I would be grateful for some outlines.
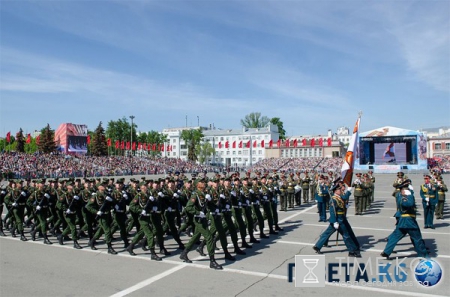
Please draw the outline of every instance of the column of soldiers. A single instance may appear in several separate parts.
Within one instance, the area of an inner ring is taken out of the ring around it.
[[[81,249],[80,238],[86,238],[91,249],[96,250],[97,241],[103,238],[109,254],[118,254],[113,245],[114,236],[117,230],[125,250],[131,255],[135,255],[134,248],[139,243],[144,250],[150,250],[152,260],[160,261],[161,257],[156,254],[155,247],[159,247],[159,254],[170,255],[164,244],[164,236],[170,234],[178,244],[178,248],[183,251],[180,257],[184,262],[191,262],[187,256],[194,244],[200,243],[196,250],[204,256],[203,248],[206,244],[210,261],[210,267],[214,269],[223,269],[214,258],[216,242],[220,242],[226,260],[236,260],[228,250],[227,236],[229,235],[236,255],[246,255],[244,249],[251,249],[252,245],[260,242],[255,236],[264,239],[283,230],[278,224],[278,201],[289,186],[284,176],[281,180],[276,177],[258,175],[253,178],[247,177],[241,178],[237,175],[222,177],[218,175],[212,179],[205,177],[195,177],[191,180],[171,177],[155,180],[148,180],[144,178],[140,181],[132,178],[126,186],[124,179],[76,179],[47,179],[31,180],[24,185],[24,180],[12,180],[0,191],[0,216],[6,208],[6,214],[0,225],[0,236],[6,236],[4,231],[8,230],[13,237],[19,234],[22,241],[29,240],[24,230],[29,228],[29,235],[34,242],[42,238],[44,244],[53,244],[49,237],[54,236],[60,245],[64,245],[66,241],[72,241],[74,249]],[[190,226],[192,235],[187,243],[183,243],[180,237]],[[289,201],[294,205],[296,199],[289,195]],[[268,233],[264,232],[267,225]]]
[[[355,215],[362,215],[369,210],[371,206],[374,201],[375,179],[371,170],[367,173],[355,173],[356,179],[352,183],[352,188],[354,189],[355,209]]]

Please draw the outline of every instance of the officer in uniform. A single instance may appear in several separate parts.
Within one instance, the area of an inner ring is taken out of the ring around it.
[[[307,172],[306,170],[305,175],[301,181],[302,192],[303,200],[304,203],[309,203],[309,188],[311,180],[309,176],[308,171]]]
[[[396,196],[397,204],[399,208],[400,215],[394,231],[388,238],[387,244],[380,256],[388,258],[398,242],[408,233],[413,243],[413,245],[419,257],[427,257],[428,255],[424,242],[421,235],[419,227],[416,220],[416,214],[415,201],[413,189],[410,184],[410,180],[406,180],[397,186],[399,190]]]
[[[36,180],[37,187],[35,190],[30,196],[28,200],[32,203],[30,204],[35,206],[35,212],[39,222],[35,228],[31,232],[32,240],[35,241],[36,239],[36,233],[39,231],[42,235],[44,239],[44,244],[52,244],[52,242],[48,239],[47,234],[47,219],[49,215],[48,210],[48,200],[51,196],[47,193],[46,193],[44,188],[45,186],[42,180]]]
[[[330,202],[330,213],[329,226],[320,236],[318,241],[313,248],[317,254],[323,254],[320,250],[328,241],[329,237],[337,231],[341,234],[345,244],[349,252],[349,256],[357,257],[361,257],[360,250],[360,245],[357,240],[346,217],[346,204],[351,194],[352,187],[345,190],[345,183],[337,182],[331,187],[331,192],[333,192]]]
[[[325,201],[327,198],[328,193],[329,189],[328,184],[325,183],[325,176],[321,175],[318,182],[317,186],[316,197],[317,205],[319,212],[319,222],[325,222],[327,221],[326,214],[326,208]]]
[[[438,193],[438,202],[436,208],[436,219],[444,220],[443,219],[443,213],[445,201],[445,194],[448,190],[447,186],[444,182],[441,176],[437,177],[436,185]]]
[[[433,222],[434,218],[434,214],[438,199],[437,194],[438,196],[438,190],[435,184],[431,183],[431,175],[424,175],[424,181],[425,183],[421,185],[420,191],[420,195],[422,199],[422,203],[424,210],[424,219],[425,229],[430,228],[435,229]]]
[[[363,215],[364,207],[363,202],[364,192],[365,188],[362,180],[361,179],[362,174],[361,173],[357,173],[355,174],[357,178],[353,181],[352,186],[354,190],[355,202],[355,215]]]
[[[294,208],[294,201],[295,191],[294,187],[295,187],[294,177],[294,173],[290,173],[288,178],[287,179],[287,191],[286,189],[287,203],[289,208]]]
[[[376,180],[373,174],[373,171],[369,170],[371,171],[368,171],[368,176],[370,180],[370,192],[371,194],[369,198],[370,198],[370,200],[369,204],[370,206],[373,202],[374,203],[375,184],[375,182]]]
[[[279,182],[278,180],[279,197],[280,207],[280,211],[287,211],[287,198],[286,200],[287,192],[287,183],[285,175],[283,173]]]

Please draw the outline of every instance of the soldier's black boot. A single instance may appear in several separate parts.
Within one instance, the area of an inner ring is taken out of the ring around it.
[[[196,251],[202,256],[206,256],[206,255],[203,251],[204,245],[206,244],[206,240],[203,240],[197,248]]]
[[[215,260],[214,255],[211,255],[210,258],[210,268],[216,269],[217,270],[221,270],[223,269],[221,265],[218,264]]]
[[[187,255],[189,251],[186,248],[180,255],[180,259],[184,260],[182,261],[188,263],[192,263],[192,262],[188,257]]]
[[[252,233],[250,236],[250,242],[253,243],[259,243],[259,240],[254,237]],[[263,235],[266,236],[268,235]]]
[[[131,243],[126,249],[131,256],[136,256],[136,255],[133,250],[134,249],[134,245],[135,245],[132,241]]]
[[[246,248],[252,248],[252,246],[247,243],[244,237],[242,240],[242,242],[241,247]]]
[[[61,234],[62,235],[58,235],[57,240],[58,238],[58,243],[61,245],[65,244],[64,243],[64,236]]]
[[[76,249],[82,249],[82,248],[79,244],[77,240],[74,240],[74,246],[72,246]]]
[[[95,246],[95,240],[93,239],[91,239],[88,244],[88,245],[91,249],[92,250],[97,250],[97,248]]]
[[[150,249],[151,255],[151,259],[157,261],[161,261],[162,259],[158,256],[157,255],[155,252],[155,249],[153,248]]]
[[[143,251],[148,251],[148,250],[147,246],[146,248],[147,240],[145,236],[139,243],[141,246]]]
[[[227,249],[226,247],[224,250],[225,259],[227,260],[234,261],[237,259],[235,257],[231,255]]]
[[[130,244],[128,238],[125,238],[123,239],[124,243],[124,248],[127,249]]]
[[[47,235],[44,235],[44,242],[42,243],[49,245],[53,244],[52,243],[48,238]]]
[[[164,254],[166,256],[171,255],[171,253],[167,251],[167,250],[163,245],[161,246],[160,244],[160,254]]]
[[[6,236],[4,232],[2,227],[0,227],[0,236],[4,236],[2,237]]]
[[[33,241],[37,240],[36,239],[36,235],[37,231],[35,228],[34,230],[30,232],[32,240]]]
[[[27,239],[24,234],[24,232],[22,229],[21,234],[20,240],[23,241],[27,241]]]
[[[270,228],[269,234],[272,234],[275,235],[279,233],[272,228]]]
[[[260,238],[269,238],[269,236],[267,236],[267,235],[262,232],[264,231],[261,231],[260,234]],[[252,242],[252,240],[249,241]]]
[[[241,255],[246,255],[246,252],[245,252],[239,248],[238,244],[233,243],[234,247],[234,250],[236,254]]]
[[[80,230],[79,230],[77,234],[78,238],[86,238],[87,236],[84,231]]]
[[[116,255],[117,253],[113,248],[111,243],[109,243],[107,244],[108,248],[108,254]]]
[[[275,225],[275,230],[278,231],[282,231],[285,230],[277,225]]]
[[[177,242],[179,246],[178,249],[183,250],[185,249],[185,247],[183,243],[182,243],[180,239],[178,239]]]
[[[16,228],[14,225],[10,230],[12,237],[16,237]]]

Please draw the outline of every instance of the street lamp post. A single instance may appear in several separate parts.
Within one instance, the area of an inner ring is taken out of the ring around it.
[[[133,136],[133,121],[135,117],[136,116],[131,115],[130,117],[131,121],[131,130],[130,128],[131,139],[130,146],[131,150],[131,154],[132,156],[132,152]]]

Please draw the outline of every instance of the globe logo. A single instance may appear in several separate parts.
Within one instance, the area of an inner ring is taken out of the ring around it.
[[[414,270],[416,279],[421,285],[426,287],[430,287],[434,286],[439,283],[439,282],[442,277],[443,272],[440,266],[436,261],[429,259],[422,259],[417,265]]]

